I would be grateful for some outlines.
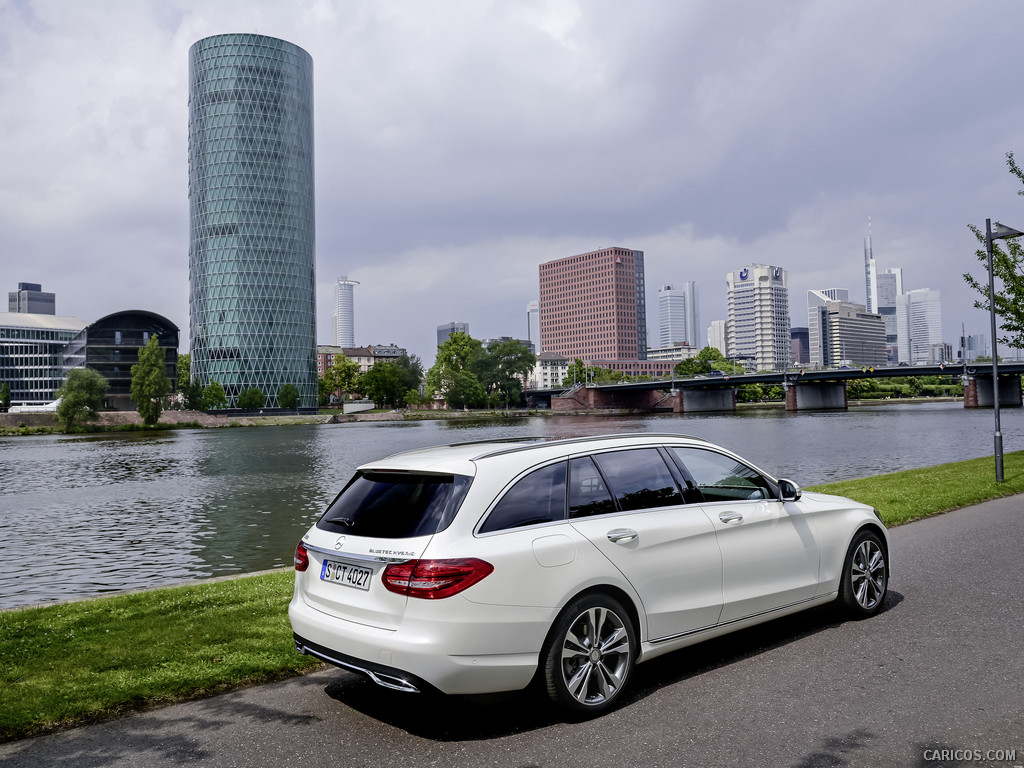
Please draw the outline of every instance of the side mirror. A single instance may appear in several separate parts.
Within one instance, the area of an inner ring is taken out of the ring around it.
[[[779,485],[783,501],[797,501],[801,498],[802,492],[800,487],[793,481],[786,479],[780,479]]]

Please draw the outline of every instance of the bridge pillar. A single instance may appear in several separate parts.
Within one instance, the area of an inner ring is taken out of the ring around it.
[[[786,411],[821,410],[847,410],[848,404],[846,382],[814,382],[788,383],[785,392]]]
[[[735,388],[728,387],[717,389],[686,389],[681,391],[681,407],[677,412],[693,413],[698,412],[725,411],[734,411],[736,407],[737,392]]]
[[[985,408],[992,408],[994,404],[993,395],[992,376],[969,376],[964,389],[964,408],[971,408],[980,407]],[[1017,374],[999,376],[999,401],[1000,407],[1022,407],[1022,396],[1021,377]]]

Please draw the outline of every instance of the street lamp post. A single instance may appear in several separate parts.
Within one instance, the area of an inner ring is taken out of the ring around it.
[[[989,283],[989,296],[990,322],[992,342],[992,370],[994,421],[994,447],[996,482],[1004,482],[1003,461],[1003,449],[1000,419],[997,339],[997,329],[995,303],[993,257],[993,239],[1010,239],[1024,235],[1024,233],[1005,226],[997,222],[993,226],[990,219],[986,219],[986,238],[987,260]]]

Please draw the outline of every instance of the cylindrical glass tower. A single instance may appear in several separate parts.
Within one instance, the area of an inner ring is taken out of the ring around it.
[[[308,53],[290,42],[255,34],[225,34],[199,40],[189,50],[189,178],[190,234],[189,265],[191,364],[192,378],[205,386],[214,380],[221,384],[233,406],[242,391],[258,387],[267,397],[267,405],[275,408],[281,387],[290,383],[298,389],[302,408],[315,408],[318,401],[315,340],[315,253],[312,59]]]

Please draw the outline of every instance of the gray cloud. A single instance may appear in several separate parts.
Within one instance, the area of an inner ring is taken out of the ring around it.
[[[1020,146],[1022,111],[1015,98],[1019,4],[1007,0],[986,3],[832,2],[654,2],[416,0],[285,3],[265,1],[172,2],[24,0],[0,5],[0,290],[29,280],[57,293],[58,312],[92,320],[116,310],[141,307],[165,314],[187,332],[187,48],[200,37],[232,31],[254,31],[291,40],[309,50],[315,61],[319,338],[330,342],[331,286],[341,273],[356,279],[356,330],[358,343],[399,343],[431,363],[435,325],[451,320],[468,321],[475,336],[525,335],[525,303],[536,297],[538,263],[614,244],[646,250],[652,331],[657,285],[693,279],[699,283],[703,323],[725,317],[724,274],[749,262],[774,263],[790,271],[792,323],[804,325],[806,289],[843,286],[863,300],[862,242],[870,215],[879,266],[903,266],[906,286],[942,289],[946,339],[988,329],[960,275],[977,269],[968,224],[983,225],[986,216],[1024,227],[1024,208],[1003,156]]]

